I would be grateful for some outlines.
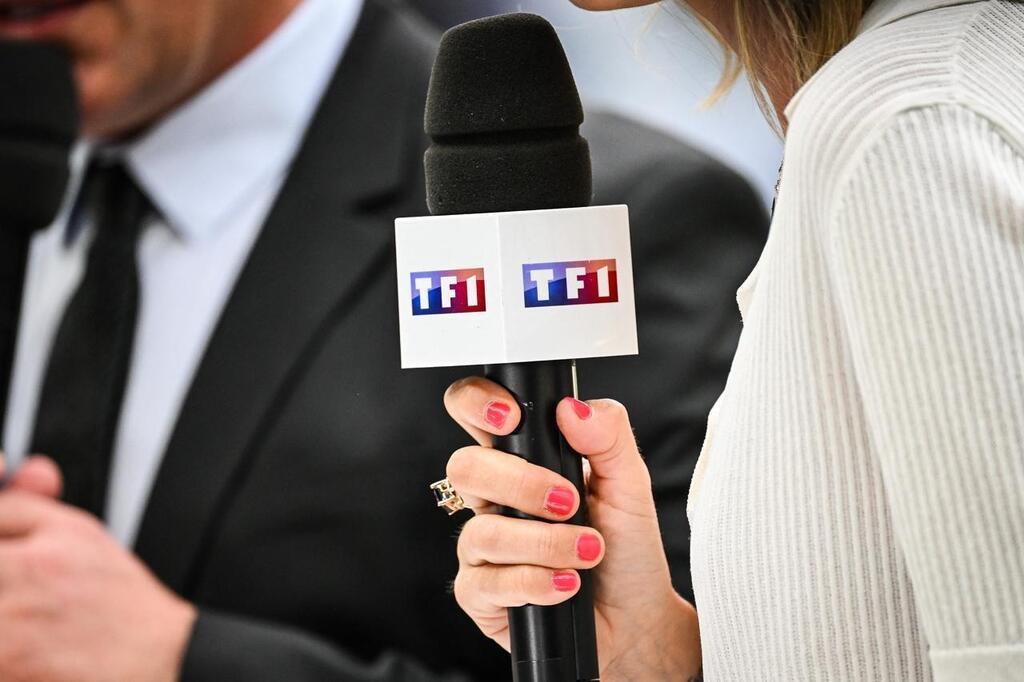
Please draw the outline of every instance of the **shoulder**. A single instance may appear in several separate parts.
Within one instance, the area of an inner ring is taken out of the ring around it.
[[[858,160],[870,150],[891,141],[899,131],[930,131],[936,124],[948,130],[962,125],[964,134],[971,134],[974,118],[986,119],[1009,141],[1024,146],[1024,51],[1020,47],[1020,36],[1024,31],[1024,3],[988,0],[917,13],[862,34],[835,57],[800,91],[789,109],[790,125],[787,143],[787,165],[800,165],[802,178],[817,197],[833,196]],[[933,116],[913,113],[925,110],[943,115]]]
[[[955,229],[973,231],[993,222],[996,212],[1019,213],[1024,206],[1024,139],[968,106],[958,103],[943,103],[906,110],[892,117],[851,161],[838,180],[830,215],[865,215],[864,204],[872,204],[873,224],[891,222],[903,229]]]
[[[390,7],[407,39],[408,49],[416,51],[430,58],[431,64],[440,41],[440,31],[422,15],[410,7],[402,0],[384,0]]]
[[[604,111],[588,111],[581,132],[588,139],[594,164],[595,185],[599,193],[613,188],[621,191],[627,185],[643,185],[655,175],[676,180],[690,179],[693,183],[723,182],[732,187],[746,187],[745,181],[735,171],[705,152],[678,138],[621,115]]]
[[[734,170],[705,152],[684,141],[625,117],[613,113],[588,111],[582,132],[589,142],[593,161],[595,204],[629,203],[633,224],[649,237],[653,231],[674,236],[679,242],[679,232],[689,225],[699,228],[707,221],[700,217],[710,213],[727,211],[744,216],[746,225],[752,234],[763,235],[767,222],[762,199],[745,179]]]
[[[892,286],[894,295],[907,286],[931,291],[926,300],[935,302],[959,300],[962,284],[986,288],[993,297],[1012,291],[1022,281],[1008,264],[1018,262],[1024,240],[1024,147],[1019,139],[1010,139],[991,120],[960,104],[937,104],[905,111],[894,117],[867,146],[856,155],[825,204],[828,212],[810,227],[829,267],[840,279],[876,277]],[[923,309],[919,305],[905,308],[911,317]]]
[[[440,31],[403,0],[366,0],[364,7],[362,21],[363,26],[378,24],[381,29],[381,41],[386,44],[393,60],[400,62],[413,62],[428,74],[440,41]]]

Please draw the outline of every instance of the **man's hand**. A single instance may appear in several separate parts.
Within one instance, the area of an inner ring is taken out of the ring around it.
[[[33,458],[21,466],[0,496],[0,680],[32,682],[80,682],[126,680],[137,682],[170,682],[178,678],[181,661],[195,618],[195,609],[159,583],[138,559],[119,545],[94,517],[55,500],[60,491],[60,477],[54,464],[43,458]]]

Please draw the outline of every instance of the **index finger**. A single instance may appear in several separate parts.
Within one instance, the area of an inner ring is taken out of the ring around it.
[[[572,483],[557,473],[529,462],[520,457],[485,447],[472,446],[459,449],[450,457],[446,470],[447,476],[452,485],[475,510],[490,504],[512,508],[536,517],[563,521],[573,516],[579,506],[579,495]]]
[[[444,396],[444,403],[449,414],[480,446],[489,447],[493,445],[492,435],[506,436],[516,429],[521,418],[519,405],[511,393],[496,383],[481,377],[472,377],[457,381],[448,388]]]

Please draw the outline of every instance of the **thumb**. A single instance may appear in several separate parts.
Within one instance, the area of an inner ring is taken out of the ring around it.
[[[50,498],[56,499],[60,497],[63,485],[62,476],[58,467],[50,458],[36,455],[29,458],[16,470],[9,477],[8,489],[21,491]]]
[[[613,400],[595,400],[584,402],[568,397],[560,402],[555,413],[558,425],[570,446],[577,452],[587,457],[591,467],[590,486],[593,493],[608,497],[616,506],[641,504],[646,508],[652,499],[650,475],[640,455],[625,406]]]

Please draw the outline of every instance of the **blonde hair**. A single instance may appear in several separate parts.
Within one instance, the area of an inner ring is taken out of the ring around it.
[[[734,33],[728,42],[706,19],[698,17],[722,46],[727,59],[721,79],[711,97],[710,102],[716,101],[729,91],[744,70],[750,79],[760,106],[770,118],[775,114],[767,93],[780,93],[787,99],[825,63],[853,38],[862,17],[873,0],[720,0],[721,10],[730,14]]]

